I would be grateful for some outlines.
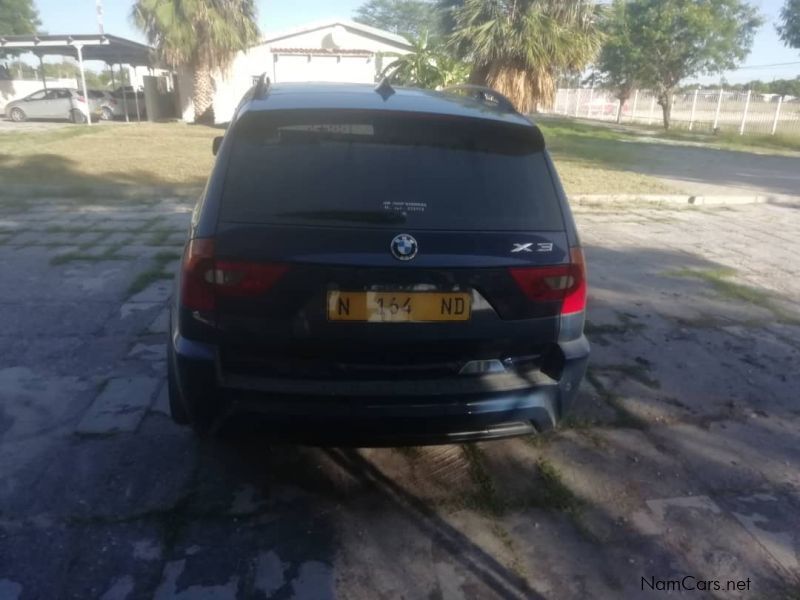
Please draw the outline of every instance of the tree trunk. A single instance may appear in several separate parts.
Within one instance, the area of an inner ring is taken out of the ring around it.
[[[213,81],[211,75],[211,70],[205,61],[201,59],[194,65],[193,76],[193,102],[195,114],[195,123],[210,124],[214,124],[213,100],[214,90]]]
[[[669,130],[671,122],[672,99],[673,95],[673,91],[671,88],[664,91],[660,96],[658,102],[662,108],[663,125],[665,130]]]
[[[618,96],[619,104],[616,117],[616,122],[618,125],[621,121],[622,114],[622,110],[625,104],[629,98],[629,94],[624,96]]]

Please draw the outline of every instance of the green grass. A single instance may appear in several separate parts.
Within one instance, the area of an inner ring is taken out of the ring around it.
[[[530,500],[530,506],[551,510],[568,511],[577,511],[581,505],[580,501],[564,482],[558,469],[543,457],[537,463],[539,478],[534,496]]]
[[[787,311],[775,302],[773,293],[737,282],[730,279],[736,275],[736,270],[727,268],[707,269],[695,269],[685,268],[665,272],[666,276],[698,279],[710,285],[717,294],[724,299],[743,302],[764,308],[772,312],[780,322],[792,324],[800,324],[800,317]]]
[[[651,194],[692,193],[691,185],[682,182],[670,183],[645,174],[650,170],[670,178],[670,168],[662,150],[664,144],[677,145],[684,143],[705,147],[709,153],[729,152],[783,154],[800,151],[800,136],[739,136],[729,131],[716,134],[673,130],[669,131],[640,125],[615,124],[541,115],[535,119],[542,130],[568,194]],[[668,161],[680,159],[678,150],[671,148],[666,155]],[[724,161],[726,156],[718,156],[717,160]]]
[[[102,254],[91,254],[85,253],[86,248],[82,247],[84,251],[69,252],[55,256],[50,261],[51,265],[56,266],[72,262],[80,261],[87,262],[99,262],[113,260],[127,260],[131,257],[119,254],[117,253],[124,246],[119,244],[109,246]]]
[[[476,491],[468,498],[467,503],[469,507],[484,513],[495,516],[501,515],[506,507],[504,502],[499,498],[490,475],[487,470],[485,458],[481,449],[475,444],[463,444],[462,450],[469,465],[470,475],[476,486]]]
[[[52,131],[0,136],[0,179],[13,191],[15,186],[24,186],[22,192],[29,190],[32,196],[47,195],[48,190],[62,197],[103,199],[108,190],[133,193],[139,188],[165,188],[184,194],[202,187],[212,166],[211,140],[222,133],[221,129],[176,123],[112,124],[102,123],[94,127],[69,127]],[[592,128],[548,120],[542,124],[568,193],[668,193],[675,190],[653,178],[636,172],[636,148],[621,143],[615,136],[602,128]]]
[[[630,379],[634,380],[652,389],[658,389],[661,387],[659,381],[650,376],[650,370],[648,366],[637,363],[636,364],[603,365],[603,370],[621,373]]]
[[[624,404],[621,396],[606,388],[600,380],[596,370],[591,365],[587,370],[586,375],[586,379],[595,389],[600,397],[615,411],[615,420],[612,425],[625,428],[642,429],[646,429],[648,426],[647,422],[629,410]]]
[[[748,152],[756,151],[763,152],[776,152],[784,155],[784,151],[795,152],[800,152],[800,134],[775,133],[777,135],[759,134],[740,135],[735,131],[722,130],[716,134],[690,131],[677,129],[668,131],[656,130],[653,134],[660,138],[682,141],[686,141]]]
[[[156,254],[153,259],[153,265],[147,270],[138,274],[128,287],[127,294],[131,296],[143,290],[153,283],[160,280],[169,280],[173,278],[173,274],[164,271],[166,264],[181,257],[180,253],[169,251],[163,251]]]
[[[628,143],[620,134],[609,128],[566,119],[545,118],[537,121],[545,136],[548,147],[553,157],[567,194],[662,194],[677,193],[681,191],[664,183],[653,177],[637,172],[637,166],[642,164],[635,145]]]
[[[59,196],[72,195],[76,197],[93,196],[96,188],[100,187],[118,190],[125,188],[132,191],[141,186],[166,188],[179,190],[193,190],[202,187],[213,163],[211,140],[222,133],[221,129],[180,123],[145,123],[137,124],[102,123],[92,127],[71,127],[43,132],[17,133],[0,135],[0,179],[7,185],[31,186],[40,195],[47,186],[53,186]]]
[[[106,199],[109,191],[134,195],[143,188],[162,188],[180,194],[190,194],[202,187],[212,166],[211,140],[223,132],[217,128],[174,123],[145,123],[137,124],[101,123],[93,127],[67,127],[51,131],[8,134],[0,134],[0,177],[9,193],[41,196],[51,192],[61,197]],[[537,118],[568,194],[659,194],[680,193],[685,191],[643,172],[659,157],[653,138],[706,143],[711,146],[740,150],[796,148],[794,138],[751,136],[743,138],[726,133],[715,136],[699,133],[672,131],[668,133],[642,127],[619,126],[544,116]]]
[[[773,153],[779,155],[800,152],[800,133],[771,135],[763,134],[738,135],[738,131],[723,130],[715,134],[707,131],[691,131],[673,128],[667,131],[660,127],[654,127],[636,123],[625,123],[619,124],[558,117],[545,116],[536,120],[546,135],[571,135],[588,137],[594,140],[602,140],[609,144],[624,143],[628,148],[614,145],[616,155],[604,158],[616,164],[629,164],[637,159],[637,143],[647,142],[645,138],[650,138],[704,145],[710,148],[719,148],[749,152]],[[591,151],[591,146],[579,148],[579,151]]]

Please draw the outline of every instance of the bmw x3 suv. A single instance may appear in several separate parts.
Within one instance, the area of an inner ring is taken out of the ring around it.
[[[262,80],[242,99],[223,138],[215,140],[216,163],[194,212],[173,299],[168,347],[169,399],[174,420],[211,434],[230,416],[245,415],[273,433],[311,442],[431,443],[502,437],[551,429],[572,405],[587,364],[589,345],[583,333],[587,288],[584,260],[573,218],[540,130],[497,92],[473,86],[441,91],[349,84],[270,84]]]

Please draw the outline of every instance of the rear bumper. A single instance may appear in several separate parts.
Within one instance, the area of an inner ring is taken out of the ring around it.
[[[480,380],[470,377],[472,384],[466,387],[454,379],[451,385],[422,383],[411,391],[407,383],[375,382],[374,389],[369,390],[369,382],[355,382],[351,389],[346,382],[308,381],[270,384],[270,380],[226,376],[221,371],[215,347],[183,338],[175,332],[172,338],[175,371],[182,397],[191,403],[200,402],[217,406],[226,416],[248,415],[248,422],[258,415],[259,425],[285,438],[313,443],[363,443],[367,444],[436,443],[498,438],[552,429],[572,406],[588,360],[589,345],[585,337],[558,344],[565,359],[558,380],[542,375],[532,378],[528,387],[499,390],[497,385],[480,386]]]

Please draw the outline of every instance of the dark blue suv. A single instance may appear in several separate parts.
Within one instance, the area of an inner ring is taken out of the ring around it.
[[[254,417],[273,433],[313,443],[423,443],[500,437],[551,429],[571,406],[586,367],[590,347],[583,333],[587,289],[584,261],[573,219],[540,130],[495,91],[470,85],[441,91],[344,84],[270,84],[262,80],[243,98],[223,139],[215,140],[216,163],[193,216],[172,305],[168,360],[170,405],[175,422],[192,424],[198,432],[214,432],[223,420],[236,414]]]

